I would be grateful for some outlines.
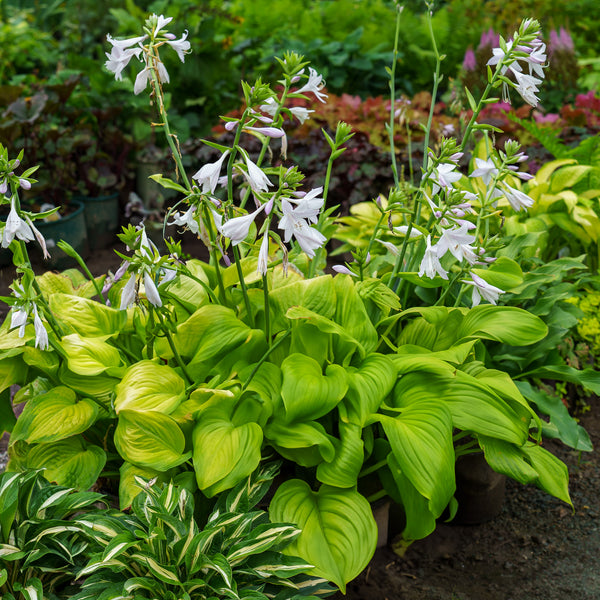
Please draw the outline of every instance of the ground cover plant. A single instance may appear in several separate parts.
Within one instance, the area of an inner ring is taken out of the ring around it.
[[[44,468],[47,479],[82,490],[111,478],[122,510],[132,507],[135,531],[105,532],[106,550],[88,566],[91,588],[114,583],[106,597],[118,597],[122,590],[191,583],[146,552],[149,548],[167,562],[165,539],[183,545],[199,532],[176,525],[173,509],[190,515],[192,493],[198,514],[208,514],[233,489],[241,492],[259,466],[276,455],[284,462],[268,508],[272,523],[292,523],[300,532],[282,552],[301,558],[306,576],[330,581],[341,590],[365,568],[375,549],[378,534],[370,503],[389,495],[405,510],[404,544],[428,536],[444,511],[456,512],[454,462],[465,454],[482,453],[492,468],[524,483],[533,483],[570,505],[567,468],[540,444],[545,425],[500,359],[490,359],[495,344],[534,349],[545,340],[549,328],[540,316],[517,306],[499,305],[499,297],[526,281],[520,263],[501,252],[508,242],[493,227],[502,210],[519,212],[535,204],[519,183],[532,177],[519,167],[527,160],[518,143],[508,140],[499,151],[486,141],[495,127],[477,121],[482,109],[512,91],[535,107],[547,60],[538,21],[526,18],[508,41],[502,38],[488,66],[488,82],[479,99],[466,92],[472,113],[461,140],[444,136],[434,148],[429,145],[434,107],[428,113],[420,182],[403,182],[394,155],[396,111],[390,109],[388,125],[393,185],[386,197],[371,203],[375,217],[349,260],[327,273],[327,240],[336,235],[335,209],[326,205],[332,174],[353,133],[343,121],[326,138],[330,149],[323,186],[307,187],[300,169],[267,162],[272,152],[286,153],[291,145],[282,126],[284,118],[302,121],[311,115],[294,101],[311,95],[326,103],[323,78],[302,56],[290,51],[277,60],[281,71],[277,89],[261,80],[243,84],[244,110],[238,117],[224,117],[224,128],[234,134],[230,146],[206,140],[220,158],[188,169],[166,107],[164,90],[171,80],[163,56],[174,53],[182,63],[192,49],[186,33],[176,37],[178,24],[165,15],[151,14],[138,37],[108,40],[106,67],[118,80],[125,69],[137,64],[134,93],[148,92],[177,169],[175,178],[158,173],[151,178],[178,195],[164,226],[189,229],[206,244],[209,261],[184,258],[179,244],[169,239],[162,254],[142,226],[126,228],[120,237],[128,249],[118,272],[94,279],[83,261],[63,242],[60,247],[79,261],[83,270],[34,276],[28,256],[28,243],[46,244],[34,223],[43,216],[24,209],[19,198],[35,184],[35,169],[21,169],[22,158],[0,148],[0,185],[9,214],[2,228],[2,246],[11,250],[18,275],[10,299],[11,313],[0,328],[1,410],[11,434],[9,472]],[[214,556],[205,567],[217,571],[218,586],[208,593],[237,598],[224,562]],[[467,179],[456,167],[475,139],[482,139]],[[393,65],[390,71],[391,107],[396,107],[395,72],[402,12],[398,9]],[[436,63],[432,97],[437,96],[441,63],[430,14],[427,22]],[[124,580],[123,561],[110,562],[131,551],[135,582]],[[21,385],[13,400],[25,404],[20,418],[12,418],[10,386]],[[157,492],[140,491],[140,480],[166,485]],[[244,140],[259,139],[259,153],[251,157]],[[186,578],[194,572],[179,553],[178,567]],[[574,425],[562,414],[562,432]],[[240,597],[259,598],[255,588]]]

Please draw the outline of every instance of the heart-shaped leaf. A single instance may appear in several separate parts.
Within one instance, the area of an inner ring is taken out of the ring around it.
[[[299,556],[307,562],[316,566],[308,573],[331,580],[345,593],[346,583],[355,578],[367,565],[375,550],[378,536],[377,527],[368,501],[356,491],[323,485],[318,492],[313,492],[305,481],[297,480],[288,480],[279,487],[270,505],[269,514],[272,522],[287,522],[295,524],[302,531],[299,537],[284,550],[286,554]]]

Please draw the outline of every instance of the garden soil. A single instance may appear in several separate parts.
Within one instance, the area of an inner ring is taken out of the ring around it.
[[[508,480],[505,501],[499,515],[486,523],[466,526],[440,523],[433,535],[411,545],[401,557],[393,551],[391,544],[378,550],[363,574],[349,584],[345,598],[349,600],[600,600],[600,456],[598,452],[579,454],[553,441],[547,441],[544,446],[568,464],[570,475],[570,491],[575,509],[531,486],[524,486]],[[600,399],[590,400],[590,410],[581,415],[581,423],[588,430],[595,448],[600,448]],[[119,267],[120,260],[111,248],[95,252],[89,265],[96,276]],[[7,294],[14,272],[8,267],[0,269],[0,296]],[[0,470],[3,470],[7,439],[6,435],[0,442]],[[192,243],[183,248],[195,257],[198,250]],[[0,321],[8,308],[0,304]],[[344,596],[337,594],[334,600],[341,600]]]

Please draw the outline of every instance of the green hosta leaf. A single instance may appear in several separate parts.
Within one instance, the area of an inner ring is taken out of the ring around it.
[[[190,452],[184,453],[185,445],[185,439],[181,430],[175,421],[168,416],[154,411],[142,412],[127,410],[121,410],[114,438],[116,448],[124,460],[141,467],[164,471],[179,465],[188,460],[192,456]]]
[[[523,274],[521,268],[517,262],[505,256],[500,256],[487,269],[474,268],[471,270],[490,284],[503,290],[508,291],[520,285],[523,281]]]
[[[208,302],[208,295],[206,289],[198,280],[202,281],[205,285],[209,285],[209,280],[202,266],[202,262],[194,259],[186,261],[186,267],[195,278],[181,274],[176,278],[165,285],[161,286],[161,292],[165,292],[173,296],[189,313],[193,313],[196,309]]]
[[[557,193],[561,191],[572,187],[592,169],[592,167],[588,165],[574,165],[570,166],[566,166],[554,172],[554,173],[550,181],[550,192]]]
[[[24,440],[29,443],[58,441],[83,432],[93,424],[98,414],[98,406],[91,400],[84,398],[78,401],[75,393],[67,387],[59,386],[46,393],[31,400],[27,403],[13,431],[12,440]]]
[[[118,349],[104,341],[106,338],[86,338],[82,337],[78,334],[74,333],[63,337],[60,344],[66,356],[69,369],[75,373],[80,375],[91,376],[99,375],[113,367],[118,367],[121,363],[121,358]]]
[[[27,364],[19,357],[13,358],[3,358],[0,362],[0,392],[11,387],[11,385],[23,383],[28,370]]]
[[[11,395],[10,388],[0,392],[0,437],[6,432],[11,432],[16,422],[16,417],[13,410],[11,399]]]
[[[194,467],[199,488],[210,498],[221,491],[231,488],[254,471],[260,462],[263,436],[262,429],[257,423],[252,422],[236,425],[224,415],[222,410],[217,409],[208,410],[202,414],[193,432],[193,455]]]
[[[143,360],[128,368],[121,382],[116,387],[115,409],[118,414],[121,410],[154,411],[169,414],[174,411],[185,397],[185,382],[169,365],[161,365],[149,360]]]
[[[119,310],[89,299],[67,294],[58,293],[50,295],[49,301],[52,312],[60,322],[66,323],[74,332],[85,338],[94,337],[104,337],[117,333],[124,328],[127,321],[127,311]]]
[[[393,361],[388,355],[372,354],[365,358],[358,369],[353,367],[347,367],[347,374],[348,388],[339,408],[342,421],[349,422],[364,427],[369,416],[377,411],[381,403],[391,391],[396,381],[397,375],[397,369]]]
[[[424,399],[437,400],[441,399],[451,413],[453,426],[461,429],[495,437],[520,445],[524,443],[528,436],[529,417],[524,419],[487,386],[468,374],[461,371],[434,374],[416,371],[403,376],[399,380],[394,390],[394,407],[407,407]]]
[[[339,427],[340,441],[333,440],[336,451],[334,459],[330,462],[322,462],[317,469],[317,479],[321,482],[333,486],[343,488],[350,488],[356,486],[359,474],[364,462],[364,446],[361,436],[362,427],[352,423],[340,422]]]
[[[324,376],[318,363],[311,357],[298,353],[289,355],[283,362],[281,368],[283,375],[283,380],[281,392],[285,409],[285,418],[286,422],[315,420],[329,413],[338,404],[345,394],[347,387],[345,370],[340,365],[332,364],[327,367]]]
[[[528,376],[569,382],[580,385],[596,394],[600,394],[600,373],[594,369],[590,368],[579,370],[566,365],[548,365],[536,369],[527,373]]]
[[[264,435],[281,455],[297,463],[302,466],[309,467],[315,466],[324,461],[330,462],[334,460],[336,451],[333,442],[334,438],[328,435],[323,426],[319,422],[297,423],[290,424],[274,422],[264,428]]]
[[[116,385],[121,381],[118,378],[110,376],[105,373],[95,376],[77,374],[69,370],[66,365],[62,365],[59,371],[58,379],[65,385],[71,388],[80,394],[98,399],[103,401],[107,407]]]
[[[503,306],[487,305],[480,305],[467,311],[456,337],[462,341],[466,338],[475,337],[497,341],[516,346],[523,346],[539,342],[547,335],[547,327],[540,318],[520,308]]]
[[[479,435],[479,442],[484,451],[486,460],[491,468],[512,478],[524,484],[534,483],[548,493],[572,505],[568,490],[568,471],[566,465],[540,446],[530,443],[520,446],[513,445],[503,441]]]
[[[354,490],[343,490],[324,485],[317,492],[313,492],[305,481],[298,480],[289,480],[280,486],[271,502],[269,510],[270,518],[273,522],[287,522],[295,524],[303,533],[284,550],[285,554],[298,556],[316,566],[308,573],[331,580],[344,592],[347,583],[356,577],[366,566],[374,553],[378,536],[377,527],[367,500]]]
[[[396,418],[378,414],[376,419],[381,423],[400,469],[420,494],[429,499],[429,508],[433,514],[439,515],[447,505],[455,491],[454,466],[455,459],[452,438],[452,416],[443,401],[423,400],[415,402],[406,408]]]
[[[25,347],[23,350],[23,359],[28,365],[33,366],[38,369],[49,375],[54,375],[57,371],[60,364],[60,361],[57,355],[53,352],[45,351],[32,347]]]
[[[63,486],[75,488],[79,490],[87,490],[95,483],[106,461],[106,454],[100,447],[85,443],[81,437],[77,436],[56,442],[42,443],[32,447],[27,455],[26,462],[27,468],[34,469],[44,469],[44,478]]]

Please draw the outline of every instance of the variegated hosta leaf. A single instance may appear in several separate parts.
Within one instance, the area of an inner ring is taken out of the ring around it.
[[[167,415],[155,411],[142,412],[126,410],[121,410],[114,438],[115,446],[123,459],[135,465],[160,471],[165,471],[181,464],[190,458],[191,452],[185,453],[185,438],[177,423]]]
[[[97,479],[106,461],[106,455],[103,449],[97,446],[85,443],[79,435],[56,442],[42,443],[33,446],[27,455],[26,460],[27,467],[31,469],[44,469],[44,478],[64,486],[84,490],[89,489]]]
[[[185,382],[169,365],[161,365],[149,360],[144,360],[136,363],[127,369],[121,382],[116,387],[115,409],[118,414],[121,410],[154,411],[166,414],[173,412],[185,397]]]
[[[8,544],[0,544],[0,560],[5,561],[12,561],[19,560],[27,554],[16,546]]]
[[[293,526],[279,523],[267,523],[256,527],[241,541],[232,545],[228,550],[227,559],[230,565],[233,566],[243,562],[246,558],[254,554],[258,554],[268,550],[281,550],[290,544],[301,532]]]
[[[13,430],[12,441],[23,440],[29,443],[58,441],[84,432],[94,423],[98,414],[98,407],[92,400],[85,398],[78,400],[75,393],[70,388],[59,386],[40,396],[28,401]]]
[[[270,505],[269,513],[272,521],[294,523],[303,533],[284,550],[285,554],[298,556],[316,567],[308,572],[334,582],[345,593],[346,583],[355,578],[366,566],[374,553],[378,537],[377,528],[369,502],[356,491],[323,485],[318,492],[313,492],[305,481],[299,480],[288,480],[279,487]]]

